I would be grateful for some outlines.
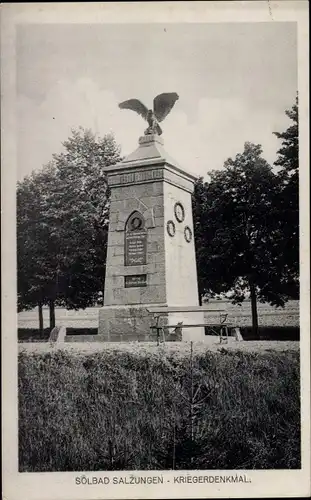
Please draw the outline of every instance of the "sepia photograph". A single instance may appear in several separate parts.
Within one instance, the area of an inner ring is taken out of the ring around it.
[[[208,16],[169,20],[169,6],[161,5],[167,16],[140,20],[138,16],[102,15],[112,7],[99,3],[100,21],[71,20],[71,13],[58,21],[54,17],[15,23],[14,50],[14,82],[15,172],[10,185],[14,187],[13,252],[12,318],[17,332],[9,332],[15,351],[12,395],[16,391],[16,452],[15,465],[19,480],[26,478],[29,495],[22,498],[66,498],[49,492],[30,491],[30,476],[46,477],[42,473],[65,473],[73,489],[69,498],[109,498],[130,498],[161,498],[222,495],[222,488],[246,488],[241,495],[256,496],[255,471],[305,474],[310,459],[302,428],[306,415],[302,373],[308,367],[309,317],[302,305],[308,303],[308,248],[304,242],[303,218],[308,221],[307,197],[302,193],[308,186],[308,166],[300,123],[307,111],[304,90],[300,88],[299,28],[296,19],[274,19],[270,6],[264,9],[265,19],[209,21]],[[234,2],[209,2],[217,8]],[[306,2],[297,2],[306,15]],[[127,4],[138,12],[140,4]],[[147,2],[141,3],[143,13],[147,11]],[[178,12],[182,3],[172,2]],[[247,5],[267,2],[240,2]]]

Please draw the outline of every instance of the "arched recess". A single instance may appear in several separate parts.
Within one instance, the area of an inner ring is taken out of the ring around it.
[[[119,211],[117,215],[117,222],[116,231],[125,231],[126,224],[129,219],[134,212],[139,212],[143,216],[145,223],[145,229],[147,229],[155,227],[154,213],[153,208],[149,208],[137,198],[134,198],[131,202],[131,211],[123,210]]]
[[[125,225],[125,231],[129,232],[136,231],[144,230],[145,228],[145,219],[144,217],[139,211],[135,210],[128,218]]]
[[[145,219],[143,215],[138,211],[134,211],[128,218],[125,224],[125,231],[124,235],[125,243],[124,266],[130,266],[145,265],[147,262],[147,232],[145,228]]]

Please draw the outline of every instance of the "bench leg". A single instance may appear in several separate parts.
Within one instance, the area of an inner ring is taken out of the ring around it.
[[[160,343],[160,333],[161,327],[157,327],[157,344],[159,347]]]
[[[155,318],[156,322],[155,320],[155,326],[157,338],[157,346],[159,346],[160,342],[160,331],[161,327],[159,327],[159,322],[160,316],[156,316]]]
[[[162,326],[162,334],[163,338],[162,336],[163,340],[164,345],[165,343],[165,330]]]

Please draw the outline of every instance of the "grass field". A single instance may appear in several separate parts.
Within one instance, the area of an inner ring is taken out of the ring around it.
[[[259,327],[259,338],[262,340],[284,341],[289,340],[299,340],[300,336],[299,327],[299,301],[289,301],[284,308],[277,308],[264,304],[258,304]],[[64,309],[56,309],[56,324],[66,326],[67,334],[92,335],[97,334],[99,307],[76,311],[68,311]],[[18,314],[18,338],[19,342],[47,342],[49,335],[48,324],[49,326],[48,310],[44,309],[44,321],[45,327],[44,334],[40,336],[38,330],[38,315],[36,310],[22,312]],[[240,327],[242,335],[245,340],[255,340],[252,333],[251,326],[251,315],[250,302],[246,301],[240,306],[231,304],[227,301],[221,301],[221,307],[225,307],[228,313],[227,322]],[[206,313],[205,320],[207,324],[218,322],[219,318],[216,314]]]
[[[300,467],[300,396],[298,343],[278,343],[274,345],[288,344],[286,352],[274,350],[271,342],[268,351],[252,352],[227,348],[213,351],[196,345],[191,355],[191,344],[152,347],[133,344],[123,348],[113,345],[97,351],[95,346],[85,345],[83,351],[70,346],[45,352],[46,345],[37,346],[37,350],[29,351],[27,344],[20,344],[19,363],[19,471],[125,470],[200,469],[283,469]]]
[[[284,308],[277,308],[264,304],[258,303],[258,307],[259,325],[264,326],[276,326],[299,327],[299,301],[288,301]],[[98,314],[99,308],[94,307],[83,310],[75,311],[68,311],[65,309],[56,308],[56,323],[69,327],[78,328],[98,328]],[[233,305],[226,301],[225,304],[228,310],[228,320],[235,323],[240,326],[251,326],[251,307],[249,301],[245,301],[241,306]],[[26,311],[18,313],[18,328],[38,328],[38,314],[36,310]],[[48,310],[44,308],[44,326],[49,327]]]

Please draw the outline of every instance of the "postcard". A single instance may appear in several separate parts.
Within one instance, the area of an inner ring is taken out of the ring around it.
[[[7,500],[23,500],[304,497],[310,494],[310,323],[308,27],[306,1],[191,2],[7,3],[1,9],[2,295],[3,496]]]

